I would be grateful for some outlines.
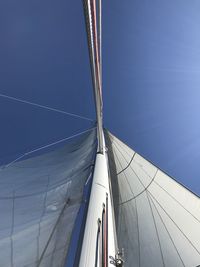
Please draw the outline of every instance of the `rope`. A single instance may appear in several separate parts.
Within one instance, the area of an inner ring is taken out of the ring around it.
[[[73,135],[59,140],[49,144],[43,146],[27,152],[21,155],[3,167],[3,169],[10,167],[10,166],[19,160],[35,152],[37,152],[46,148],[48,148],[55,145],[63,142],[70,139],[74,138],[83,134],[87,132],[91,131],[97,127],[94,127],[89,129]]]
[[[10,100],[11,100],[22,103],[31,105],[37,107],[42,108],[47,110],[56,112],[64,114],[70,116],[77,118],[86,120],[90,121],[94,121],[93,120],[87,117],[83,116],[68,112],[54,108],[48,107],[50,106],[43,105],[28,101],[18,98],[10,96],[3,94],[0,93],[0,97],[9,99]]]

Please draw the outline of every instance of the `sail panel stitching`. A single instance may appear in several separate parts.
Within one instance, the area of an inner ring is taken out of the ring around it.
[[[148,192],[147,190],[146,193],[149,204],[152,215],[153,220],[155,228],[158,241],[159,245],[159,247],[161,255],[163,266],[164,267],[165,267],[165,265],[162,249],[160,239],[156,223],[155,218],[152,207],[149,197]]]
[[[137,205],[136,198],[133,191],[127,178],[127,177],[126,173],[123,173],[125,177],[131,191],[134,199],[135,199],[136,214],[137,226],[137,231],[138,235],[137,233],[138,241],[138,253],[139,267],[140,267],[141,263],[140,254],[140,242],[139,229],[138,216]],[[122,167],[119,159],[117,155],[113,149],[114,155],[115,153],[116,158],[118,161],[121,167]],[[121,210],[123,210],[122,206],[121,205]],[[136,154],[134,154],[132,158],[134,158],[134,155]],[[121,226],[120,228],[120,233],[121,231]],[[122,202],[122,199],[121,200]]]
[[[65,210],[67,207],[69,203],[69,199],[67,197],[64,205],[61,211],[55,224],[49,237],[49,239],[48,239],[43,251],[37,264],[37,267],[39,267],[41,264],[44,257],[45,253],[46,252],[52,237],[53,237],[54,234],[58,225],[60,222]],[[68,188],[67,187],[66,198],[68,193]]]
[[[118,175],[125,171],[127,169],[128,169],[132,162],[136,153],[134,153],[130,161],[127,166],[118,173],[116,174]]]
[[[154,181],[156,185],[157,185],[164,191],[175,201],[186,211],[195,219],[200,223],[200,220],[195,216],[185,207],[175,198],[166,190],[157,182],[156,181],[155,179]],[[143,169],[143,170],[146,174],[147,175],[149,174]],[[158,169],[161,173],[162,171]],[[170,179],[172,178],[170,177],[169,177]],[[173,179],[172,181],[174,181]],[[189,193],[191,193],[190,191]]]
[[[157,214],[158,214],[163,225],[166,230],[169,237],[179,257],[184,267],[186,267],[180,254],[177,247],[176,246],[172,237],[162,217],[155,204],[153,200],[152,199],[151,194],[150,196],[148,190],[147,192],[148,194],[151,199],[154,206],[157,212]]]
[[[113,142],[111,143],[117,143],[122,149],[122,145],[123,145],[131,150],[135,152],[132,148],[131,148],[125,143],[121,140],[120,140],[108,131],[108,134],[113,138]]]
[[[132,198],[134,199],[135,198],[134,193],[132,190],[132,189],[129,182],[128,181],[126,173],[123,172],[123,174],[126,180],[131,192],[133,196]],[[114,150],[113,151],[120,166],[122,167],[121,163],[117,155]],[[118,176],[117,175],[117,177],[118,177]]]
[[[118,139],[116,138],[112,140],[114,140],[114,142],[112,143],[120,147],[122,151],[123,149],[124,153],[125,151],[126,153],[130,158],[130,154],[129,153],[131,153],[132,155],[133,152],[136,153],[135,151],[129,148],[129,149],[131,152],[127,152],[129,151],[124,148],[127,148],[127,144],[126,146],[122,141],[122,143],[121,145],[119,141],[118,143]],[[125,147],[122,146],[123,144],[124,146]]]
[[[200,224],[200,220],[196,217],[188,210],[187,209],[186,207],[185,207],[175,198],[168,192],[157,182],[156,181],[156,180],[153,181],[162,189],[173,199],[184,209],[193,217],[195,218],[193,219],[196,219]],[[150,178],[149,174],[145,171],[146,170],[142,168],[142,169],[146,175],[148,175]],[[158,171],[162,172],[162,173],[164,172],[158,169]],[[163,173],[166,175],[168,174]],[[169,177],[170,179],[172,178],[170,177]],[[174,179],[171,180],[174,181]],[[185,187],[184,189],[186,189]]]
[[[134,199],[138,197],[146,191],[150,186],[154,180],[156,176],[157,172],[156,173],[155,175],[149,184],[143,189],[145,190],[143,190],[135,196],[135,198],[132,198],[119,204],[120,205],[126,204],[128,202],[133,200]],[[136,175],[140,182],[142,183],[138,176]]]
[[[119,234],[123,231],[121,231],[122,225],[122,218],[123,216],[124,215],[124,218],[125,216],[123,213],[123,211],[122,207],[119,207],[119,209],[121,212],[121,216],[119,216],[120,221],[119,224],[119,230],[118,228]],[[115,154],[114,157],[116,157],[118,162],[119,162],[119,160],[114,150],[113,149],[113,154]],[[122,201],[122,198],[121,191],[119,195],[120,201]],[[118,175],[117,178],[119,181]]]
[[[136,172],[132,167],[130,164],[131,171],[132,170],[140,182],[144,188],[145,188],[144,184],[143,184],[139,178],[139,177]],[[155,178],[155,176],[153,178],[141,167],[139,168],[151,179],[149,180],[153,181],[151,180]],[[118,149],[118,150],[123,157],[127,163],[128,163],[122,152]],[[158,170],[157,168],[156,171],[155,175],[156,175]],[[135,163],[138,165],[136,162]],[[135,154],[137,154],[136,152]]]
[[[177,228],[188,241],[191,245],[196,251],[200,256],[200,252],[195,246],[192,242],[181,229],[177,224],[171,217],[167,212],[162,206],[159,202],[153,195],[149,190],[148,192],[158,204],[164,212],[168,217],[174,224]]]
[[[134,193],[130,184],[128,180],[127,176],[125,172],[122,171],[116,174],[118,175],[123,172],[123,173],[128,185],[133,196],[134,197],[135,197]],[[116,153],[116,158],[117,158],[120,165],[122,168],[122,165]],[[128,168],[128,166],[124,169],[124,170]],[[134,154],[132,158],[133,160],[134,156]],[[129,166],[131,163],[130,161],[130,163]]]
[[[121,153],[128,164],[127,165],[124,169],[121,164],[120,164],[122,168],[123,169],[116,174],[119,175],[120,174],[128,168],[129,168],[129,167],[131,164],[136,154],[134,151],[134,154],[132,156],[130,161],[128,163],[127,161],[123,154]],[[120,151],[118,147],[117,147],[115,143],[113,143],[117,149],[119,151]]]
[[[138,212],[137,205],[137,200],[135,197],[135,201],[136,213],[137,227],[138,236],[137,234],[138,240],[138,255],[139,263],[139,267],[141,266],[141,261],[140,256],[141,258],[140,254],[141,254],[140,250],[141,246],[140,243],[140,239],[139,224]]]
[[[182,188],[186,189],[187,190],[195,197],[199,200],[200,198],[200,196],[198,195],[189,188],[184,185],[179,181],[179,182],[172,176],[167,173],[163,169],[159,168],[160,172],[161,171],[176,183],[176,184]],[[149,163],[153,165],[153,166],[157,168],[159,167],[155,165],[155,163],[150,160],[143,155],[139,154],[136,151],[136,155],[137,154],[144,158],[144,160],[145,160]],[[124,145],[128,147],[128,145],[120,140],[121,143],[125,144]],[[113,135],[117,141],[118,140],[119,140],[118,138]],[[108,133],[111,135],[112,135],[110,132]]]
[[[118,204],[121,205],[122,205],[130,201],[131,201],[139,196],[147,190],[150,185],[151,185],[155,178],[157,174],[158,170],[159,169],[157,169],[155,174],[153,178],[152,178],[148,175],[151,179],[152,179],[150,183],[145,187],[141,180],[137,174],[133,169],[130,165],[130,167],[131,169],[138,179],[141,184],[144,188],[144,190],[143,190],[135,196],[128,200],[124,201]],[[122,155],[124,157],[120,150],[118,149],[119,151]],[[114,152],[117,158],[118,158],[116,153]],[[124,159],[127,161],[125,158]],[[141,169],[143,170],[142,167]]]
[[[200,220],[195,216],[185,207],[175,198],[168,192],[160,185],[155,181],[155,182],[164,192],[165,190],[165,194],[166,193],[175,201],[187,212],[196,220],[200,223]]]
[[[158,181],[157,183],[155,179],[154,178],[154,182],[162,189],[173,199],[186,211],[195,219],[200,223],[200,220],[196,217],[186,208],[175,198],[168,192],[160,185],[159,186]],[[149,174],[145,171],[146,170],[142,168],[142,169],[146,175],[150,177]]]
[[[37,235],[38,246],[37,250],[38,256],[38,261],[39,259],[39,245],[40,247],[39,243],[40,245],[39,240],[40,242],[41,225],[42,219],[45,213],[46,204],[48,191],[50,183],[50,175],[48,175],[47,179],[46,190],[43,203],[43,207],[42,214],[41,214],[38,226],[38,237]]]

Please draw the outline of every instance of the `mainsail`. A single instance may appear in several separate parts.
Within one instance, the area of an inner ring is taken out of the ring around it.
[[[158,168],[138,154],[109,132],[106,131],[109,161],[114,201],[118,243],[119,247],[124,249],[125,267],[184,267],[192,267],[199,266],[200,262],[200,201],[199,197],[195,195]]]

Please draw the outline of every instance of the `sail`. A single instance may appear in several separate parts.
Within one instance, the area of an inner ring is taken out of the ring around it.
[[[94,153],[96,153],[96,136],[95,129],[89,132],[59,148],[47,152],[15,163],[8,167],[0,170],[0,212],[1,216],[0,223],[0,267],[33,267],[37,266],[50,267],[59,267],[64,265],[65,259],[69,248],[75,221],[82,201],[84,186],[90,177],[94,160]]]
[[[155,166],[145,159],[107,131],[106,134],[106,140],[108,151],[111,179],[115,209],[116,227],[118,243],[119,249],[124,248],[125,267],[183,267],[194,267],[200,265],[200,201],[199,197],[195,195]]]

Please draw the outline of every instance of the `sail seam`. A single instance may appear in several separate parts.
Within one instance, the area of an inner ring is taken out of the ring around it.
[[[200,256],[200,252],[195,246],[192,242],[184,233],[176,223],[167,212],[162,206],[159,202],[153,195],[152,193],[148,191],[149,193],[158,204],[164,212],[174,224],[182,234],[188,241],[191,245],[196,251]]]
[[[122,168],[123,169],[116,174],[119,175],[120,174],[127,169],[131,164],[136,154],[136,153],[135,151],[131,158],[130,162],[127,162],[126,158],[124,156],[121,152],[120,150],[115,143],[113,143],[117,150],[122,154],[124,158],[127,163],[127,165],[124,169]],[[122,167],[122,166],[120,163],[121,167]],[[121,146],[120,148],[122,149]],[[124,148],[123,150],[125,151]]]
[[[118,218],[120,218],[119,227],[119,234],[122,233],[122,217],[124,220],[125,216],[125,215],[122,208],[121,209],[121,216]],[[116,158],[120,165],[120,162],[117,155],[114,150],[113,148],[113,153],[115,158],[116,156]],[[122,202],[122,197],[121,192],[120,192],[119,196]],[[118,181],[119,179],[118,174],[117,176]]]
[[[118,173],[116,174],[118,175],[125,171],[127,169],[128,169],[132,162],[136,153],[134,153],[130,161],[127,166]]]
[[[128,180],[127,176],[125,172],[122,171],[116,174],[118,175],[123,172],[123,173],[128,185],[133,196],[134,197],[135,197],[134,193]],[[116,153],[116,157],[118,161],[120,166],[122,167],[122,165]],[[129,167],[127,166],[124,170]],[[135,155],[133,155],[132,160],[134,156]]]
[[[144,190],[143,190],[135,196],[135,198],[132,198],[119,204],[120,205],[126,204],[128,202],[133,200],[134,199],[138,197],[146,191],[150,186],[154,180],[156,176],[157,172],[156,173],[150,183],[145,187],[144,188]],[[140,179],[137,174],[133,171],[140,182],[143,186],[144,186]]]
[[[159,247],[160,251],[163,264],[164,267],[165,267],[165,264],[163,254],[160,240],[157,227],[154,214],[153,211],[151,203],[149,199],[148,191],[146,191],[147,198],[148,200],[152,215],[155,228],[158,241],[159,245]]]
[[[56,222],[56,223],[53,228],[49,238],[45,246],[43,251],[37,264],[37,267],[39,267],[41,263],[46,251],[51,240],[51,238],[52,238],[58,224],[59,224],[61,217],[62,219],[62,215],[63,215],[66,208],[69,203],[69,198],[67,198],[63,207]],[[68,187],[67,189],[66,196],[67,196],[68,191]]]
[[[167,233],[177,253],[184,267],[185,267],[185,265],[179,252],[171,235],[162,217],[155,204],[151,196],[151,194],[150,196],[148,191],[149,198],[150,197],[155,208],[157,212],[157,214],[158,214],[163,225],[164,226]]]
[[[139,267],[141,266],[141,261],[140,256],[141,258],[140,253],[141,255],[140,248],[141,248],[140,241],[139,225],[138,214],[137,203],[137,199],[135,197],[135,201],[136,213],[137,227],[138,236],[137,234],[138,238],[138,251],[139,263]]]
[[[131,152],[128,152],[126,149],[126,147],[124,147],[115,139],[112,140],[115,141],[111,144],[115,145],[118,150],[122,149],[120,150],[123,150],[130,158],[132,155],[132,153],[137,153],[133,150],[131,149],[130,148]]]
[[[136,214],[137,226],[137,230],[138,236],[137,234],[138,242],[138,255],[139,267],[141,266],[141,262],[140,255],[141,254],[140,250],[141,244],[140,246],[140,241],[139,226],[138,215],[137,204],[136,197],[138,197],[134,195],[134,192],[133,192],[129,182],[128,181],[126,173],[123,173],[126,179],[130,189],[133,195],[133,198],[131,199],[135,199]],[[122,167],[121,163],[118,157],[118,156],[114,150],[113,151],[114,153],[118,162],[120,163],[118,164]],[[127,161],[123,154],[122,154],[120,150],[115,144],[116,143],[112,143],[116,146],[117,150],[121,153],[125,160],[126,161]],[[144,188],[144,186],[139,179],[140,182],[143,186]],[[119,147],[122,149],[124,149],[121,146]],[[122,210],[122,207],[119,203],[119,207],[120,205]],[[133,157],[133,159],[135,155],[134,153]],[[122,202],[122,199],[121,200]],[[121,233],[121,230],[120,231]]]
[[[168,192],[160,185],[158,185],[160,184],[155,181],[156,184],[164,191],[166,191],[164,192],[168,195],[175,201],[187,212],[197,221],[200,223],[200,220],[196,217],[186,208],[175,198]]]
[[[196,217],[185,207],[175,198],[168,192],[157,182],[155,181],[157,180],[154,180],[155,184],[157,184],[164,192],[165,190],[165,194],[166,193],[174,200],[187,212],[195,219],[200,223],[200,220]],[[143,169],[144,173],[149,176],[149,174],[144,170],[146,169]],[[157,170],[161,172],[163,172],[159,170],[159,169]]]
[[[144,190],[143,190],[138,194],[134,197],[128,200],[124,201],[118,204],[121,205],[122,205],[130,201],[131,201],[139,196],[145,192],[152,183],[154,180],[157,174],[158,170],[157,168],[156,172],[157,173],[155,173],[153,178],[151,177],[147,174],[149,177],[150,178],[152,179],[150,183],[145,187],[144,185],[137,174],[133,169],[130,165],[132,171],[136,176],[141,184],[144,188]],[[124,161],[128,161],[126,159],[119,149],[117,148],[118,150],[124,158],[126,160]],[[114,152],[118,160],[119,162],[119,160],[116,153]],[[144,171],[142,167],[141,169]]]
[[[118,143],[119,146],[121,146],[121,145],[119,142],[123,143],[122,144],[123,145],[131,150],[134,150],[130,148],[127,144],[120,140],[116,137],[109,131],[108,132],[110,136],[111,134],[111,138],[112,137],[114,141],[111,143],[116,143],[114,142]]]
[[[140,243],[139,228],[138,217],[137,204],[135,196],[130,184],[127,177],[126,173],[123,173],[125,177],[130,189],[135,200],[136,215],[137,227],[137,231],[138,235],[137,233],[138,241],[138,255],[139,267],[140,267],[141,263],[140,254]],[[117,155],[114,151],[115,150],[113,150],[120,165],[122,167],[121,163]],[[133,156],[134,158],[134,155]],[[121,230],[120,231],[121,233]]]
[[[139,177],[135,171],[130,164],[129,165],[131,169],[135,174],[143,186],[145,188],[144,184],[143,184],[139,178]],[[128,163],[127,159],[124,157],[124,155],[118,147],[116,145],[116,147],[119,152],[123,157],[126,162]],[[147,173],[145,171],[142,167],[140,167],[143,172],[151,179],[153,178]],[[133,156],[133,159],[134,157],[137,153],[136,152]],[[135,164],[139,165],[136,161]]]
[[[137,150],[136,153],[136,154],[140,155],[142,157],[150,164],[156,168],[157,168],[161,171],[166,175],[179,186],[183,188],[184,189],[188,190],[188,192],[194,196],[199,200],[200,198],[200,196],[198,195],[186,186],[179,181],[179,182],[172,176],[170,175],[165,171],[159,167],[153,162],[140,153],[137,153]],[[118,140],[119,140],[118,138],[113,135],[109,130],[108,133],[113,139],[115,141],[111,143],[113,143],[117,141]],[[120,139],[120,142],[126,146],[127,148],[128,146],[128,145],[122,141]]]
[[[115,146],[116,144],[125,152],[127,152],[126,153],[130,158],[130,154],[129,155],[130,152],[129,152],[125,150],[127,149],[123,148],[122,144],[127,147],[127,148],[129,147],[122,142],[122,143],[121,145],[120,142],[119,143],[115,137],[115,141],[113,138]],[[128,149],[132,151],[131,153],[132,155],[132,153],[133,152],[137,153],[135,151],[131,149],[130,148]]]
[[[38,257],[38,262],[39,260],[39,243],[41,231],[41,225],[42,219],[45,213],[45,209],[47,198],[48,190],[50,182],[50,175],[48,175],[46,187],[46,191],[43,203],[43,208],[41,216],[39,221],[38,228],[39,226],[37,239],[38,241],[38,247],[37,251]]]

